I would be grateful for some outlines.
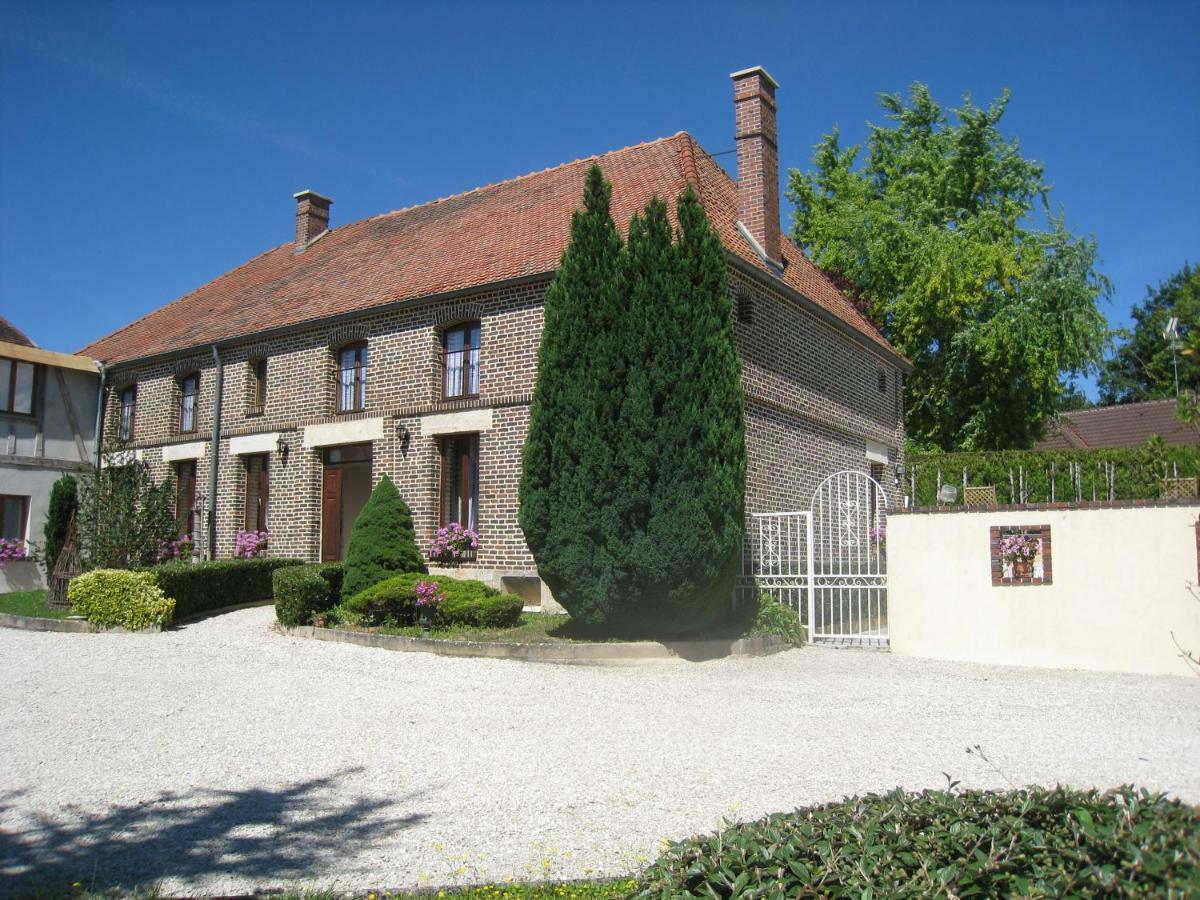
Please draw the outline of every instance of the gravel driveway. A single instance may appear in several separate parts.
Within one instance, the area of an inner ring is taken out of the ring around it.
[[[224,614],[162,635],[74,635],[0,631],[0,894],[66,882],[159,885],[168,893],[227,893],[271,886],[397,888],[465,881],[628,872],[656,853],[660,840],[713,829],[721,817],[744,817],[892,786],[945,786],[944,771],[972,786],[1060,782],[1107,787],[1130,781],[1200,801],[1200,680],[998,668],[908,659],[877,652],[806,648],[767,658],[602,668],[436,657],[289,638],[273,632],[270,607]],[[978,742],[996,767],[964,752]]]

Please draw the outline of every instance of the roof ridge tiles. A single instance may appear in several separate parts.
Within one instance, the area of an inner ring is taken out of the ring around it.
[[[618,154],[639,150],[658,144],[691,136],[685,131],[680,131],[675,134],[661,137],[592,155],[579,158],[541,169],[535,170],[463,191],[382,213],[352,222],[340,227],[347,228],[363,223],[374,221],[454,201],[492,189],[512,185],[527,179],[548,174],[584,163],[598,160]]]

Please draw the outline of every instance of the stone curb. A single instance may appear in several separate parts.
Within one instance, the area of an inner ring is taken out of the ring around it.
[[[404,652],[420,652],[457,657],[475,657],[557,663],[616,664],[669,659],[698,662],[729,657],[749,657],[770,655],[792,649],[793,645],[777,637],[763,636],[731,640],[676,641],[660,642],[564,643],[518,644],[421,638],[308,626],[277,626],[283,634],[294,637],[344,643]]]
[[[24,616],[5,613],[0,613],[0,627],[39,632],[138,634],[160,633],[163,629],[159,626],[152,626],[136,631],[130,631],[120,626],[96,626],[82,619],[58,619]]]

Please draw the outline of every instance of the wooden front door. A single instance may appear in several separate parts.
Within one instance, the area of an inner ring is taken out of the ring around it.
[[[327,465],[323,471],[322,502],[322,528],[321,555],[322,561],[337,561],[341,559],[342,536],[342,479],[343,471],[341,467]]]

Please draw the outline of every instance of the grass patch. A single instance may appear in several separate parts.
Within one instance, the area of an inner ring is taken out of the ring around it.
[[[463,641],[538,644],[611,641],[616,639],[590,635],[575,624],[567,614],[523,613],[516,626],[493,628],[459,625],[431,629],[427,634],[420,626],[384,626],[373,628],[340,625],[336,627],[352,630],[372,631],[384,634]]]
[[[45,605],[46,591],[37,590],[0,594],[0,613],[32,617],[61,619],[66,618],[73,614],[71,610],[51,609]]]
[[[411,637],[426,637],[443,640],[524,644],[598,643],[648,640],[671,641],[735,640],[748,637],[771,636],[782,638],[795,646],[801,646],[805,641],[804,630],[795,611],[776,602],[765,595],[748,603],[745,608],[700,633],[656,636],[636,633],[627,634],[588,627],[574,621],[568,614],[522,613],[517,624],[510,627],[483,627],[458,624],[432,628],[427,632],[420,626],[362,626],[343,622],[330,625],[337,629]]]

